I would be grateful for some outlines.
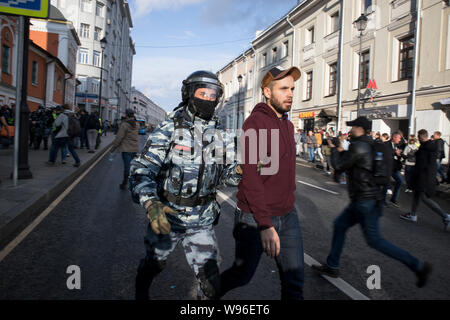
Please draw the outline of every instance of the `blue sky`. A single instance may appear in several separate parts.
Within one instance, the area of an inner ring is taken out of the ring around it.
[[[156,103],[169,112],[180,103],[181,96],[181,81],[194,71],[201,70],[217,71],[248,48],[257,30],[263,30],[287,13],[292,8],[297,4],[297,0],[130,0],[133,22],[132,37],[136,44],[136,54],[134,58],[133,75],[133,85],[148,96]],[[172,46],[194,46],[175,48]]]

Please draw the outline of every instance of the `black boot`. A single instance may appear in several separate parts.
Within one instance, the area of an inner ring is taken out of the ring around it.
[[[124,173],[124,175],[122,183],[120,185],[120,189],[125,190],[127,188],[128,182],[128,174],[126,173]]]
[[[155,277],[164,269],[165,263],[164,261],[159,262],[159,261],[154,260],[148,263],[146,259],[142,259],[140,262],[137,273],[135,287],[135,300],[149,300],[149,289],[152,282]]]

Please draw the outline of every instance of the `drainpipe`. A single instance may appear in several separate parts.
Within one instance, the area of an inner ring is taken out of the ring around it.
[[[339,38],[338,69],[338,77],[337,81],[338,85],[338,101],[337,114],[337,118],[336,135],[341,129],[341,124],[342,102],[342,66],[343,58],[344,26],[344,0],[341,0],[340,19],[340,34]]]
[[[256,105],[256,82],[257,76],[256,78],[256,73],[258,69],[257,68],[258,57],[256,51],[252,43],[252,47],[255,58],[253,59],[255,59],[253,67],[253,99],[252,103],[253,107],[252,108]]]
[[[414,44],[414,65],[413,78],[412,89],[411,112],[411,116],[409,122],[409,134],[414,134],[416,129],[415,127],[416,117],[416,92],[418,63],[419,49],[419,42],[421,23],[421,1],[417,0],[416,3],[417,8],[416,17],[416,28]]]
[[[293,31],[292,49],[292,66],[294,66],[295,60],[295,52],[296,34],[296,30],[294,26],[289,19],[289,15],[287,15],[286,18],[287,23],[292,27]],[[291,107],[289,115],[289,118],[292,122],[292,107]]]

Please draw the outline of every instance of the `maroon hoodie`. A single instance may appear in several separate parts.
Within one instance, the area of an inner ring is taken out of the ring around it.
[[[295,199],[294,192],[296,188],[295,181],[295,172],[296,158],[294,134],[294,126],[287,118],[287,113],[282,118],[278,118],[275,112],[266,103],[259,103],[255,107],[250,115],[243,124],[243,134],[250,136],[248,129],[254,129],[257,134],[258,144],[253,143],[254,150],[258,150],[256,156],[254,151],[249,155],[249,151],[251,144],[250,139],[241,140],[242,148],[245,148],[245,160],[243,165],[243,176],[238,188],[237,198],[239,200],[237,205],[242,211],[252,213],[259,227],[263,229],[273,226],[270,216],[284,216],[293,210]],[[267,156],[260,159],[259,150],[259,143],[261,136],[260,129],[266,129],[268,140]],[[275,162],[278,162],[278,170],[267,175],[260,171],[258,172],[257,163],[249,164],[252,154],[257,157],[257,161],[262,160],[263,168],[276,168]],[[267,164],[267,159],[276,155],[276,145],[272,145],[271,140],[272,129],[279,129],[279,138],[272,142],[278,144],[278,160],[272,160]]]

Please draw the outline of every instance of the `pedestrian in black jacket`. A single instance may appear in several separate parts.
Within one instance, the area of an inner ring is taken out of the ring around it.
[[[365,117],[360,117],[353,121],[347,122],[347,126],[352,126],[351,135],[351,143],[348,151],[344,151],[341,147],[336,148],[332,143],[332,160],[337,170],[346,170],[348,180],[347,184],[351,202],[338,217],[334,222],[333,236],[331,249],[325,265],[312,265],[314,271],[333,277],[339,277],[339,263],[343,248],[346,233],[348,229],[356,224],[360,224],[366,240],[369,246],[403,263],[415,273],[418,279],[417,286],[422,288],[426,283],[431,268],[429,264],[418,259],[402,249],[382,238],[379,229],[379,220],[382,210],[380,198],[382,190],[374,181],[373,168],[374,157],[373,146],[374,140],[366,134],[371,130],[371,122]]]
[[[446,177],[441,164],[443,159],[445,158],[445,149],[444,151],[445,146],[445,142],[441,137],[441,132],[437,131],[433,133],[433,135],[437,150],[437,171],[441,178],[441,183],[445,181]]]
[[[403,151],[402,136],[398,131],[392,134],[391,140],[384,143],[388,146],[388,151],[392,160],[391,167],[392,177],[395,181],[394,189],[390,201],[391,205],[398,208],[398,199],[403,181],[400,172],[402,168],[402,155]],[[384,199],[385,199],[388,189],[391,187],[388,185],[383,189]],[[386,206],[386,199],[384,203]]]
[[[425,129],[421,129],[418,134],[421,145],[415,155],[416,157],[416,163],[414,167],[411,179],[411,183],[414,193],[411,212],[400,215],[401,218],[414,222],[417,222],[417,216],[416,212],[420,201],[421,200],[431,209],[442,217],[445,230],[450,231],[450,215],[443,212],[440,206],[435,201],[431,200],[435,193],[436,185],[437,161],[437,145],[435,142],[428,139],[428,133]]]

